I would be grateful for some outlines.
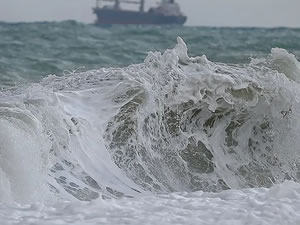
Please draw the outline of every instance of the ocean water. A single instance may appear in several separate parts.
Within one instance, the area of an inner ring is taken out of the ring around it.
[[[14,24],[0,23],[0,224],[223,224],[300,224],[300,218],[300,138],[300,62],[300,29],[276,28],[271,29],[239,28],[180,27],[174,26],[158,27],[122,26],[100,27],[69,21],[57,23],[22,23]]]

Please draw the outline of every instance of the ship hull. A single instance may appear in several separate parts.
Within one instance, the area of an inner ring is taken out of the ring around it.
[[[168,16],[152,12],[143,12],[124,10],[120,10],[100,8],[95,8],[94,11],[97,17],[96,24],[104,25],[119,24],[149,24],[157,25],[170,24],[174,24],[183,25],[186,21],[187,18],[184,16]]]

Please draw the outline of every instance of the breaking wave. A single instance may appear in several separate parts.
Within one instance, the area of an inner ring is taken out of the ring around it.
[[[300,65],[294,56],[282,49],[273,49],[270,55],[263,59],[253,59],[249,65],[231,65],[211,62],[204,56],[192,58],[188,56],[186,44],[179,38],[175,48],[163,52],[151,52],[143,63],[123,68],[111,68],[71,74],[63,77],[49,76],[38,83],[16,87],[0,92],[0,201],[32,202],[36,201],[60,199],[88,201],[99,198],[114,198],[182,191],[193,192],[198,190],[215,192],[227,189],[240,189],[250,187],[268,187],[286,180],[298,181],[300,177],[299,142],[300,127],[299,120],[300,111],[299,98]]]

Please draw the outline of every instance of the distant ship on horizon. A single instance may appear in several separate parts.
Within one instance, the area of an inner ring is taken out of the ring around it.
[[[145,11],[145,0],[97,0],[97,4],[94,9],[97,19],[95,23],[100,25],[123,24],[151,24],[155,25],[172,24],[182,25],[186,22],[187,18],[181,11],[179,5],[173,0],[162,0],[159,5],[160,6],[150,8],[148,11]],[[139,10],[130,10],[121,8],[121,3],[134,4],[139,5]],[[100,4],[102,2],[112,2],[113,4],[109,5],[105,5],[101,7]]]

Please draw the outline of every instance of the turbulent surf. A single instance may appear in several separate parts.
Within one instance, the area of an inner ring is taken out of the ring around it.
[[[209,61],[205,56],[190,57],[185,42],[178,36],[176,46],[163,52],[150,52],[143,63],[117,68],[107,68],[70,73],[63,76],[50,75],[37,82],[7,87],[0,92],[0,189],[1,211],[10,214],[2,218],[4,224],[12,220],[14,207],[21,211],[17,221],[29,222],[22,213],[23,207],[32,213],[33,221],[38,223],[44,216],[54,223],[57,216],[50,208],[65,212],[66,216],[75,215],[83,205],[92,211],[104,210],[104,214],[100,213],[93,217],[96,223],[103,220],[116,223],[114,212],[117,208],[124,214],[130,208],[140,213],[140,220],[130,221],[137,224],[146,218],[155,223],[160,217],[150,216],[147,211],[159,212],[160,205],[179,204],[183,211],[169,209],[169,213],[177,215],[186,210],[193,210],[188,201],[200,208],[205,200],[209,211],[219,207],[226,211],[222,204],[237,205],[250,211],[260,207],[256,200],[281,207],[275,198],[294,199],[291,223],[300,218],[296,211],[299,204],[300,175],[299,144],[299,132],[300,65],[295,56],[280,48],[273,48],[268,56],[254,59],[244,64],[228,64]],[[192,217],[182,215],[182,223],[191,221],[198,222],[195,211]],[[84,211],[81,218],[91,218],[91,214]],[[126,224],[126,217],[121,217],[121,222]],[[250,221],[257,221],[255,215]],[[248,197],[249,203],[243,205]],[[173,223],[171,218],[166,224]],[[275,216],[277,208],[272,211]],[[36,215],[37,210],[43,214]],[[145,201],[151,205],[145,206]]]
[[[187,55],[187,47],[179,37],[175,48],[164,52],[150,52],[144,63],[122,68],[103,69],[73,74],[63,77],[49,76],[38,83],[10,89],[1,93],[1,191],[2,198],[25,202],[45,195],[45,191],[59,198],[76,199],[86,201],[98,198],[123,197],[131,197],[147,193],[191,192],[200,190],[210,192],[251,187],[269,187],[275,183],[280,183],[287,179],[299,181],[298,138],[299,116],[298,98],[300,66],[294,56],[281,49],[274,49],[268,58],[255,60],[243,66],[220,64],[208,61],[205,56],[192,58]]]

